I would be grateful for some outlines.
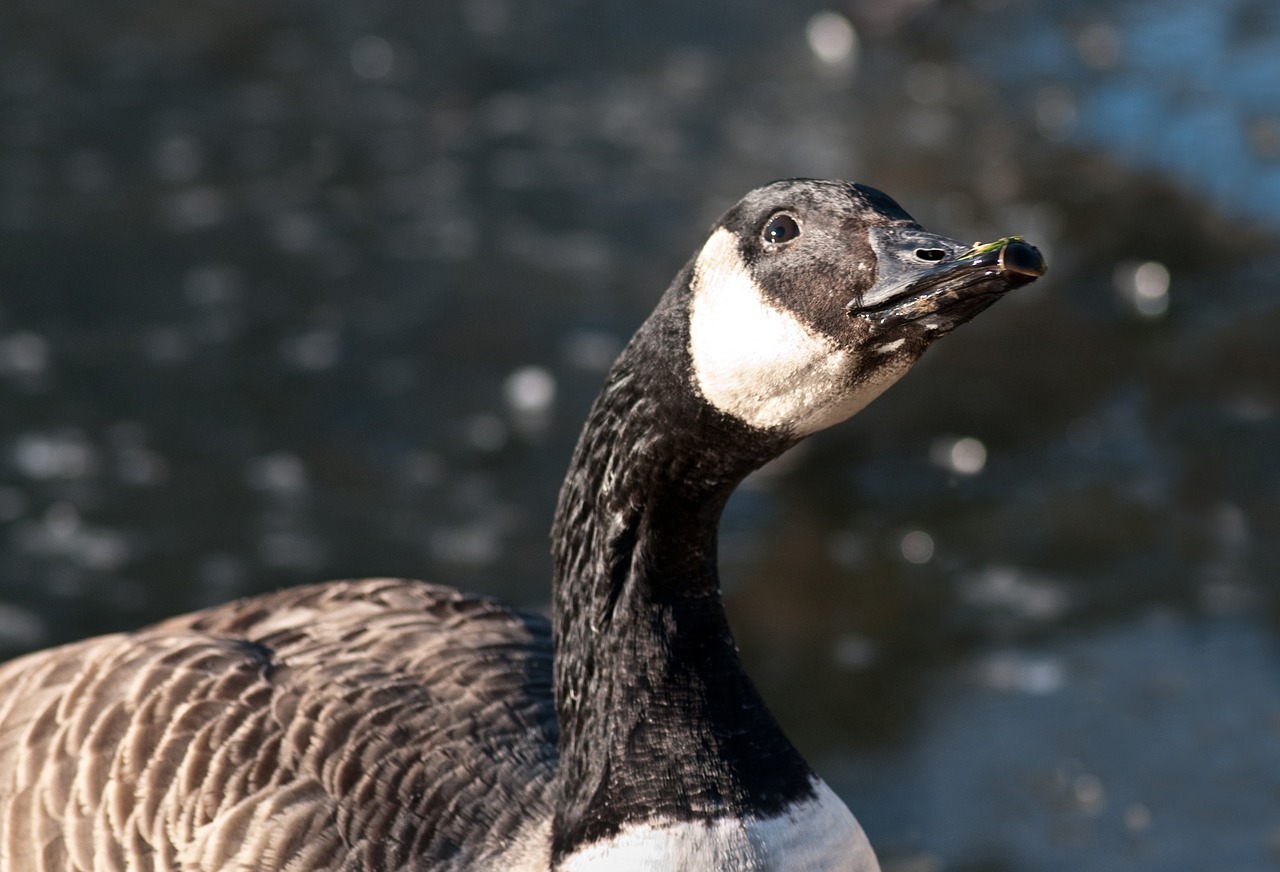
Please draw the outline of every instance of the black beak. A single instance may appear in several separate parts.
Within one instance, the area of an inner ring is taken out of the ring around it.
[[[1047,273],[1047,265],[1040,251],[1020,237],[1009,237],[985,246],[974,246],[979,253],[972,256],[972,266],[994,269],[998,273],[1004,273],[1013,281],[1015,276],[1026,276],[1023,285]]]
[[[875,328],[882,330],[914,321],[934,333],[945,333],[975,316],[1005,293],[1034,281],[1048,270],[1040,251],[1020,237],[1007,237],[988,244],[977,244],[961,251],[960,245],[944,238],[914,234],[902,238],[878,240],[881,273],[874,289],[848,306],[850,316],[865,319]],[[932,247],[922,247],[924,238],[932,242]]]

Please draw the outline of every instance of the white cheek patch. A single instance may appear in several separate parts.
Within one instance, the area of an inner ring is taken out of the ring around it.
[[[737,872],[881,872],[866,835],[842,801],[821,781],[814,782],[816,797],[772,818],[727,819],[705,823],[657,822],[625,826],[618,836],[590,845],[570,856],[557,867],[557,872],[707,872],[711,870],[733,870]]]
[[[911,361],[885,362],[872,378],[856,383],[852,380],[860,362],[858,354],[839,348],[831,339],[807,327],[795,315],[768,302],[739,255],[734,234],[722,228],[715,231],[702,250],[694,266],[690,320],[690,348],[695,382],[705,399],[719,410],[759,428],[785,428],[798,435],[807,435],[844,420],[864,407],[908,369]]]

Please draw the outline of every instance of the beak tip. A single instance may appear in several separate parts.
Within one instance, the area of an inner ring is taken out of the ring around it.
[[[1039,249],[1020,239],[1015,238],[1008,241],[1001,249],[999,259],[999,267],[1009,273],[1036,278],[1044,275],[1047,271],[1047,264]]]

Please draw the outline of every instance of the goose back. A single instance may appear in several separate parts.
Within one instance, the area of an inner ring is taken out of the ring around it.
[[[202,611],[132,633],[107,636],[21,658],[0,668],[0,809],[0,868],[31,871],[158,869],[353,870],[456,870],[546,868],[549,792],[556,766],[556,723],[552,704],[550,630],[546,619],[444,587],[396,580],[362,580],[301,587]]]

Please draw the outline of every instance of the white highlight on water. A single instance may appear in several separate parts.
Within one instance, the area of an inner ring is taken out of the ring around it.
[[[826,10],[813,15],[809,20],[806,27],[806,38],[811,51],[823,63],[833,66],[842,66],[849,65],[856,61],[858,46],[857,34],[852,24],[846,16],[839,12],[831,10]]]

